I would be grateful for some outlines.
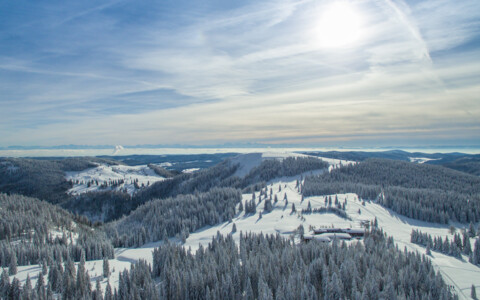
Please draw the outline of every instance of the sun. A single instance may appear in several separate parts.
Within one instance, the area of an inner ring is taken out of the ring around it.
[[[327,7],[321,14],[315,30],[321,47],[332,48],[350,47],[354,45],[360,38],[362,34],[362,17],[360,12],[356,10],[350,3],[341,1],[343,2],[336,2]]]

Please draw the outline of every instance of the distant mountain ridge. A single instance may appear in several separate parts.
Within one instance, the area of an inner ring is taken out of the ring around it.
[[[363,161],[370,158],[380,158],[405,161],[416,162],[434,165],[438,165],[479,176],[480,174],[480,154],[468,154],[456,152],[450,153],[434,153],[412,152],[408,152],[400,150],[391,150],[387,151],[377,152],[355,151],[348,151],[346,152],[338,151],[316,152],[318,151],[304,152],[305,154],[323,157],[356,161]],[[417,161],[414,159],[421,159]]]

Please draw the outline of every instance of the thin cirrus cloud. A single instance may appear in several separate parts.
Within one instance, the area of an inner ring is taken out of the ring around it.
[[[346,1],[282,1],[242,2],[204,1],[197,3],[182,1],[159,3],[152,1],[137,2],[124,0],[100,3],[88,1],[71,4],[57,1],[37,2],[6,1],[0,5],[0,146],[21,145],[93,144],[204,144],[260,142],[329,145],[429,145],[475,144],[480,138],[480,104],[478,100],[480,71],[480,5],[475,1]],[[340,47],[325,47],[319,35],[326,29],[318,30],[321,15],[337,2],[347,6],[361,17],[361,37]]]

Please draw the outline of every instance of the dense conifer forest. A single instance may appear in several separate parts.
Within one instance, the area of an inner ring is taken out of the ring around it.
[[[447,223],[451,220],[466,223],[480,221],[480,178],[475,176],[442,167],[383,159],[369,159],[361,163],[342,167],[317,176],[310,176],[306,178],[302,190],[304,196],[323,195],[338,193],[357,193],[361,198],[376,200],[383,205],[399,213],[412,218],[432,222]]]
[[[235,214],[235,208],[241,199],[241,195],[238,190],[230,188],[213,188],[209,192],[183,195],[172,198],[153,200],[139,207],[127,216],[115,222],[108,225],[107,230],[115,245],[124,247],[135,246],[140,246],[147,242],[164,240],[169,237],[178,236],[181,240],[185,240],[191,232],[207,225],[215,225],[230,220]]]
[[[422,158],[426,159],[425,164],[441,166],[451,169],[475,175],[480,175],[480,154],[450,153],[428,153],[412,152],[414,153],[398,150],[391,150],[389,151],[370,152],[362,151],[346,151],[310,152],[304,152],[309,155],[318,156],[327,158],[340,159],[358,162],[373,158],[379,158],[397,160],[408,162],[416,158]]]
[[[0,266],[7,267],[15,261],[15,265],[24,265],[37,264],[45,262],[50,263],[56,260],[65,260],[69,257],[78,262],[83,251],[87,260],[100,259],[104,257],[113,258],[114,252],[112,244],[103,232],[99,229],[92,228],[89,220],[84,217],[75,216],[56,206],[40,200],[18,195],[10,195],[0,194]]]
[[[426,247],[426,252],[428,255],[431,251],[435,251],[461,259],[463,254],[467,256],[470,263],[480,266],[480,238],[476,238],[473,246],[469,239],[476,237],[476,230],[463,231],[461,236],[458,232],[455,234],[452,239],[448,239],[448,237],[442,238],[437,236],[433,236],[427,233],[424,233],[418,230],[413,230],[411,234],[411,242]],[[469,229],[473,229],[472,225]]]
[[[168,244],[154,251],[154,262],[152,268],[152,276],[160,280],[160,295],[167,299],[397,299],[456,299],[425,256],[403,252],[395,247],[392,238],[386,238],[381,231],[373,229],[362,243],[347,244],[335,242],[331,245],[314,242],[296,245],[289,240],[273,235],[242,235],[238,248],[231,236],[224,237],[218,234],[208,246],[191,253],[178,245]]]

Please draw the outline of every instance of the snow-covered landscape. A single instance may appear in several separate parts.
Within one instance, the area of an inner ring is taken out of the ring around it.
[[[104,190],[120,190],[125,191],[130,194],[132,194],[139,189],[135,186],[142,187],[148,186],[158,181],[165,180],[165,178],[155,173],[155,171],[146,165],[133,166],[117,165],[98,165],[97,167],[88,169],[83,171],[72,171],[66,172],[66,179],[74,184],[74,185],[68,192],[74,195],[89,192]]]
[[[248,213],[237,205],[235,216],[229,221],[212,226],[207,226],[190,233],[184,244],[177,237],[170,238],[170,243],[176,243],[193,252],[201,245],[205,248],[217,234],[231,235],[238,243],[241,233],[277,234],[298,244],[304,243],[298,229],[302,226],[306,237],[314,235],[313,229],[328,228],[340,228],[363,229],[364,225],[376,219],[379,227],[389,236],[393,237],[399,249],[405,249],[425,255],[427,249],[411,242],[411,232],[415,229],[436,236],[453,238],[451,226],[457,231],[465,229],[465,224],[453,223],[442,225],[416,220],[403,216],[380,205],[373,199],[361,199],[354,193],[304,197],[300,191],[305,177],[325,172],[325,170],[313,170],[295,176],[276,178],[267,182],[263,190],[252,193],[243,193],[242,198],[242,206],[253,199],[256,206],[256,214]],[[147,185],[165,179],[156,175],[154,171],[146,166],[127,167],[99,165],[98,167],[79,172],[67,172],[67,179],[78,183],[68,192],[74,194],[98,190],[97,186],[86,187],[88,181],[111,181],[123,179],[129,182],[120,187],[130,193],[134,192],[133,182],[137,180],[141,184]],[[103,292],[109,282],[114,289],[118,288],[120,272],[142,259],[152,264],[152,250],[162,245],[164,241],[148,242],[137,248],[115,248],[115,258],[109,260],[111,274],[108,279],[103,277],[103,260],[92,260],[85,263],[93,287],[99,279]],[[463,255],[461,260],[432,250],[427,257],[448,284],[452,286],[460,299],[468,299],[472,284],[480,288],[480,268],[468,262],[468,256]],[[292,153],[253,153],[235,157],[230,161],[238,166],[235,176],[244,176],[267,159],[283,160],[287,157],[306,157]],[[23,284],[29,274],[33,286],[42,268],[39,264],[28,266],[19,266],[17,274],[10,276],[11,281],[15,276]],[[315,209],[325,208],[333,205],[328,203],[329,198],[345,208],[346,218],[333,213],[316,213]],[[329,163],[328,171],[345,166],[355,164],[355,162],[335,159],[318,158]],[[264,210],[267,200],[271,200],[272,206],[268,211]],[[347,243],[362,243],[362,238],[348,240]],[[470,242],[474,245],[473,237]]]
[[[371,300],[480,300],[480,0],[391,0],[147,1],[26,1],[0,0],[0,300],[131,300],[157,299],[180,300]]]

